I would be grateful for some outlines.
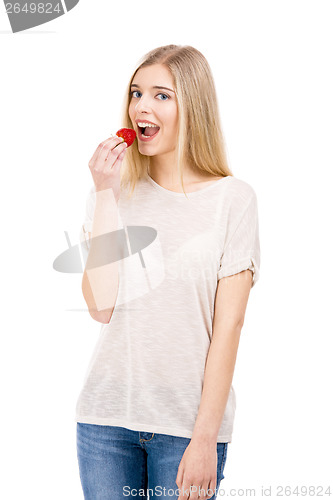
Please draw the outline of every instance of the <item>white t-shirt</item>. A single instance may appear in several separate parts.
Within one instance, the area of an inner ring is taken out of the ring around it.
[[[176,436],[191,438],[199,408],[204,378],[205,363],[211,340],[215,298],[218,280],[247,269],[253,270],[252,288],[259,277],[260,254],[257,197],[252,187],[246,182],[229,175],[195,192],[184,194],[165,189],[150,177],[140,180],[130,200],[121,194],[118,205],[119,228],[127,231],[129,254],[119,261],[119,288],[116,304],[109,324],[102,324],[100,334],[85,377],[76,408],[76,422],[124,427],[131,430],[160,433]],[[235,393],[232,385],[216,442],[231,442],[236,405]],[[86,218],[83,226],[86,233],[91,232],[96,194],[93,186],[88,197]],[[85,235],[81,228],[80,240],[85,241]],[[133,229],[128,226],[142,226]]]

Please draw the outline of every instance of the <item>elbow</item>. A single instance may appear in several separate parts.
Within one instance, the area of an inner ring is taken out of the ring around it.
[[[89,281],[84,279],[82,285],[82,293],[88,309],[90,316],[96,321],[103,324],[108,324],[110,321],[115,307],[106,308],[108,309],[98,310],[93,296]]]
[[[244,317],[242,316],[238,316],[240,317],[225,318],[220,322],[216,324],[216,327],[218,327],[223,330],[232,332],[236,331],[241,332],[242,329],[244,325]]]
[[[89,313],[92,318],[96,321],[103,324],[108,324],[110,323],[113,312],[113,308],[112,310],[108,309],[109,310],[98,311],[95,309],[89,309]]]
[[[238,320],[238,322],[236,324],[236,328],[238,328],[239,330],[243,330],[242,329],[244,325],[245,320],[245,316],[243,314]]]

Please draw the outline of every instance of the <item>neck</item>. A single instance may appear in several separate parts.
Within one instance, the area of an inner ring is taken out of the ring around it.
[[[176,160],[176,156],[173,152],[165,155],[160,155],[151,157],[150,161],[149,174],[157,183],[163,186],[177,187],[181,187],[181,183],[179,174],[177,168]],[[198,173],[195,172],[194,168],[187,164],[183,164],[183,180],[184,184],[191,182],[196,179],[198,179]]]

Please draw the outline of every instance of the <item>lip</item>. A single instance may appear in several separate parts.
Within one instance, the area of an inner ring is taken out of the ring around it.
[[[135,120],[135,121],[138,127],[138,123],[142,122],[151,124],[156,126],[159,127],[156,123],[150,121],[145,119],[139,119]]]
[[[153,140],[158,135],[160,128],[157,124],[148,120],[144,119],[136,119],[135,122],[137,126],[137,139],[143,142],[149,142]],[[155,127],[159,127],[158,131],[152,136],[148,137],[144,137],[141,132],[141,128],[139,127],[138,123],[147,123],[157,126]]]
[[[142,135],[141,130],[138,126],[138,132],[137,137],[139,141],[146,142],[152,141],[158,135],[159,131],[159,129],[153,136],[147,137]]]

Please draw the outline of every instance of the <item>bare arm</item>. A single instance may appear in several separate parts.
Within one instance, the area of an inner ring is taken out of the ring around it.
[[[90,269],[84,271],[82,282],[82,292],[92,318],[102,323],[109,323],[117,297],[119,281],[118,266],[118,261]],[[118,212],[117,205],[112,188],[96,192],[96,202],[92,230],[90,241],[90,247],[86,264],[86,268],[89,267],[89,262],[98,260],[99,251],[98,242],[95,238],[100,235],[110,233],[118,229]]]
[[[208,353],[206,364],[202,396],[192,438],[203,439],[216,444],[218,432],[221,425],[227,402],[233,376],[239,342],[252,281],[252,273],[249,269],[234,275],[219,280],[216,294],[212,341]]]
[[[90,246],[82,281],[82,292],[92,318],[102,323],[109,323],[112,315],[117,298],[119,279],[117,258],[114,262],[101,265],[102,261],[102,255],[107,251],[98,239],[99,236],[109,234],[118,229],[118,211],[117,207],[120,195],[120,169],[126,150],[127,144],[120,138],[116,136],[100,143],[90,161],[89,166],[95,185],[96,200]]]
[[[177,486],[182,490],[190,492],[192,484],[195,492],[199,492],[199,487],[205,492],[216,489],[217,448],[216,450],[218,432],[222,421],[226,406],[233,376],[238,346],[249,294],[252,282],[252,273],[249,269],[228,277],[221,278],[218,283],[215,304],[212,341],[209,349],[206,363],[203,389],[198,413],[190,443],[186,449],[179,466],[176,481]],[[181,494],[178,499],[185,499],[189,496]]]

